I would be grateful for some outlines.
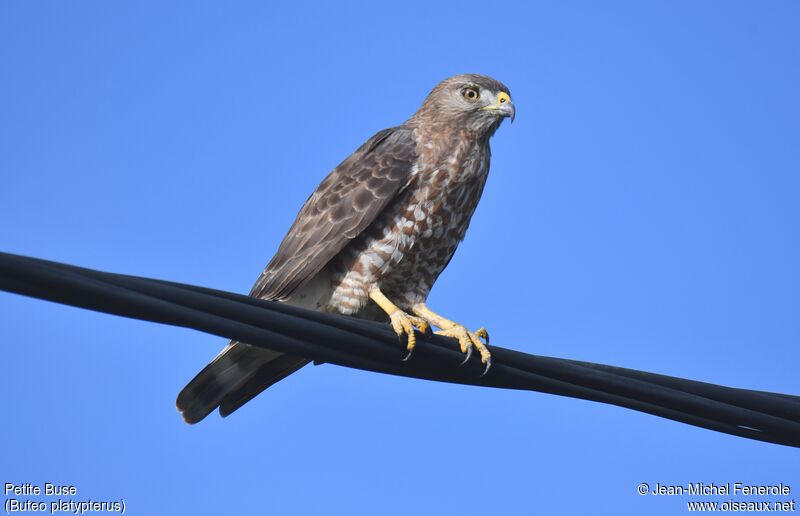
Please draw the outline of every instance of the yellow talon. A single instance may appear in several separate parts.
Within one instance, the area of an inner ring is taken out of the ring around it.
[[[482,375],[486,374],[491,366],[491,354],[486,346],[489,341],[488,331],[482,327],[475,332],[471,332],[464,326],[441,316],[432,311],[423,303],[420,303],[411,307],[415,314],[425,319],[432,324],[442,329],[436,332],[436,334],[457,339],[462,350],[466,355],[465,359],[462,361],[462,365],[468,361],[471,357],[473,349],[477,349],[481,356],[481,360],[486,366]]]
[[[404,361],[408,360],[411,356],[416,344],[415,326],[421,333],[426,333],[431,329],[428,321],[420,317],[413,316],[406,313],[401,310],[388,299],[378,288],[374,288],[370,293],[371,299],[377,303],[387,314],[390,318],[392,329],[401,337],[406,334],[407,344],[407,353],[403,360]]]
[[[430,329],[429,324],[422,318],[411,316],[400,310],[397,310],[389,314],[392,327],[399,337],[406,335],[407,343],[406,347],[408,352],[403,361],[408,360],[413,352],[416,344],[416,339],[415,328],[423,333],[427,333]]]
[[[482,376],[486,374],[491,366],[491,354],[487,347],[489,336],[487,330],[482,327],[471,333],[466,327],[445,318],[428,309],[424,303],[415,304],[410,308],[416,316],[404,312],[393,303],[381,292],[379,288],[375,287],[370,292],[370,298],[386,312],[390,319],[392,327],[399,337],[406,336],[408,353],[403,360],[409,359],[416,345],[416,339],[415,328],[424,333],[428,332],[432,324],[440,328],[435,334],[447,337],[455,338],[459,343],[461,350],[465,355],[462,365],[469,361],[475,348],[480,354],[482,363],[486,365]]]
[[[465,327],[459,324],[455,324],[449,328],[437,331],[434,334],[458,339],[462,352],[466,353],[466,357],[462,363],[466,363],[471,356],[473,349],[477,349],[481,356],[481,362],[487,365],[487,371],[491,364],[491,355],[481,338],[487,339],[488,333],[483,327],[475,332],[471,332]]]

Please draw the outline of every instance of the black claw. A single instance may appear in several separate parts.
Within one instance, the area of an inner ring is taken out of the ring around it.
[[[466,356],[463,361],[458,366],[462,366],[468,362],[471,357],[473,350],[473,346],[469,346],[467,352],[466,351]]]
[[[491,358],[490,356],[487,360],[485,369],[479,378],[481,378],[485,376],[488,372],[491,366]]]
[[[405,356],[402,360],[404,362],[408,361],[411,357],[413,353],[414,349],[415,348],[410,348]]]

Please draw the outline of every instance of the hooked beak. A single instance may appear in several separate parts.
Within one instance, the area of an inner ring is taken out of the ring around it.
[[[515,107],[509,95],[504,92],[499,92],[496,101],[494,104],[481,108],[481,110],[488,111],[493,111],[504,117],[509,117],[512,123],[513,123],[515,116]]]

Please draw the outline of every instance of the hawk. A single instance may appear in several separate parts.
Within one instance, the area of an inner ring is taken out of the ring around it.
[[[507,116],[513,121],[515,110],[507,86],[487,76],[466,73],[443,80],[430,92],[417,112],[402,125],[378,132],[333,170],[306,201],[278,249],[250,292],[251,296],[316,310],[374,319],[387,319],[407,348],[406,361],[416,345],[415,329],[426,333],[432,325],[440,329],[435,333],[457,339],[467,361],[475,348],[488,371],[492,358],[483,340],[488,341],[488,333],[482,328],[474,332],[430,310],[425,303],[433,284],[449,262],[465,233],[483,190],[490,166],[490,139]],[[180,392],[176,405],[186,423],[197,423],[217,408],[224,418],[262,391],[310,362],[305,359],[233,341]]]

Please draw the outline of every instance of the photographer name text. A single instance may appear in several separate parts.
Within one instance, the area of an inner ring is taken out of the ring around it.
[[[787,496],[791,493],[791,487],[782,483],[775,485],[750,485],[738,482],[719,483],[721,484],[696,482],[683,485],[673,485],[656,483],[654,487],[648,489],[649,494],[656,496],[681,496],[685,495],[694,496]]]

